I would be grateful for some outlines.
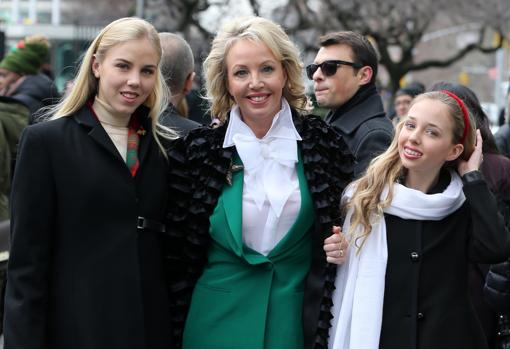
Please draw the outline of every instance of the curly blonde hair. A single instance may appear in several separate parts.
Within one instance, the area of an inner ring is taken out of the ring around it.
[[[245,17],[235,19],[225,25],[213,40],[211,50],[203,64],[203,69],[205,77],[206,97],[210,104],[210,111],[213,116],[224,122],[235,103],[228,92],[227,83],[227,76],[226,57],[230,49],[237,41],[245,39],[263,43],[281,63],[287,76],[287,81],[283,91],[283,96],[294,109],[303,112],[307,110],[307,100],[302,75],[303,65],[299,56],[299,50],[280,26],[269,20],[259,17]]]
[[[398,147],[398,137],[406,121],[404,118],[397,126],[392,143],[386,151],[372,160],[364,176],[355,181],[351,185],[354,190],[352,198],[343,204],[344,212],[352,208],[350,228],[347,234],[357,244],[360,250],[371,231],[370,217],[374,215],[383,215],[383,209],[389,206],[392,201],[394,184],[401,176],[405,175],[405,169],[401,162]],[[463,113],[457,101],[445,93],[441,92],[428,92],[417,96],[412,102],[411,106],[421,101],[429,99],[439,101],[446,105],[453,122],[453,144],[460,144],[465,126]],[[468,114],[469,120],[469,128],[463,144],[464,150],[456,160],[446,163],[442,166],[455,167],[460,159],[468,159],[472,153],[475,147],[476,132],[475,123],[472,116]],[[388,186],[388,194],[385,199],[381,201],[381,195]],[[361,227],[361,234],[356,236],[355,231]]]

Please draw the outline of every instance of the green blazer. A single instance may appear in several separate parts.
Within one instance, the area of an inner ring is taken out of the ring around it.
[[[314,209],[301,161],[297,165],[301,197],[301,208],[295,223],[284,237],[267,256],[261,254],[245,246],[242,239],[242,205],[243,171],[233,174],[233,186],[225,186],[210,220],[210,232],[212,243],[208,255],[208,263],[194,290],[190,309],[185,327],[183,349],[276,349],[287,348],[300,349],[304,347],[302,320],[304,281],[310,267],[312,255],[311,229],[314,221]]]

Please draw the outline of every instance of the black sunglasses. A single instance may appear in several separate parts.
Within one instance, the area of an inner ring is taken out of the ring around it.
[[[313,80],[313,75],[320,67],[323,74],[328,77],[334,75],[337,71],[338,66],[343,65],[351,66],[356,69],[362,68],[364,66],[359,63],[350,62],[341,60],[327,60],[319,64],[311,64],[305,67],[307,77],[311,80]]]

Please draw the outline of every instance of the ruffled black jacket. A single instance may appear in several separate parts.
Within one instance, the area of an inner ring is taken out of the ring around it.
[[[179,343],[194,284],[201,274],[207,260],[207,252],[210,241],[209,231],[209,219],[232,170],[232,160],[236,152],[235,147],[222,148],[227,123],[215,129],[203,128],[192,131],[185,139],[176,141],[168,150],[170,166],[169,185],[169,238],[167,246],[169,253],[168,271],[171,278],[171,289],[173,302],[174,330]],[[353,160],[342,138],[321,119],[314,116],[302,117],[293,111],[293,117],[296,128],[302,138],[298,145],[302,155],[304,170],[314,203],[316,218],[313,241],[313,256],[311,268],[306,280],[303,313],[305,348],[327,348],[327,341],[331,317],[330,309],[332,305],[331,296],[333,291],[336,272],[336,265],[327,264],[323,247],[323,240],[330,235],[332,226],[341,224],[339,204],[342,191],[352,178],[351,171]]]

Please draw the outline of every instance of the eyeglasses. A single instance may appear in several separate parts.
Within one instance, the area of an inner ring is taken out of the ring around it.
[[[311,64],[305,67],[307,77],[311,80],[313,80],[313,76],[316,71],[320,68],[324,75],[328,77],[336,74],[337,70],[340,65],[344,65],[351,66],[356,69],[362,68],[363,66],[362,64],[340,60],[327,60],[319,64]]]

